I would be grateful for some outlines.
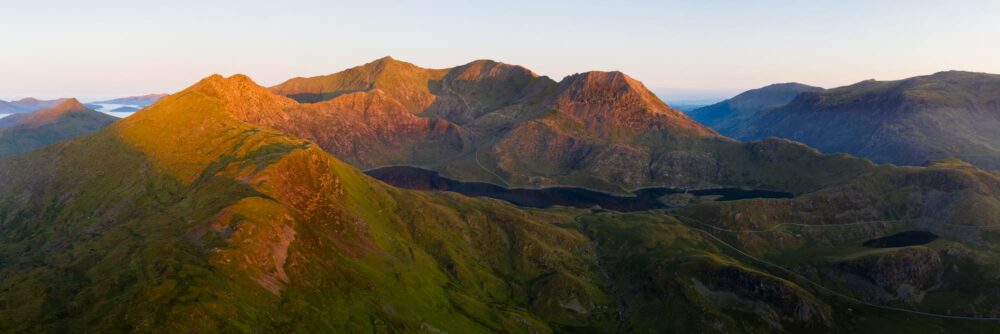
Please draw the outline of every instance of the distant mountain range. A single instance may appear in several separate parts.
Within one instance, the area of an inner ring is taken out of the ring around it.
[[[719,104],[691,111],[691,116],[728,136],[743,140],[754,140],[772,136],[786,138],[802,142],[826,152],[844,152],[878,161],[904,165],[918,165],[931,160],[954,157],[988,168],[1000,170],[1000,75],[951,71],[894,81],[864,81],[853,85],[826,90],[795,84],[777,85],[750,91]]]
[[[67,99],[41,100],[29,97],[20,100],[8,102],[6,101],[0,100],[0,114],[10,114],[31,112],[38,110],[51,108],[66,100]]]
[[[66,99],[54,107],[27,113],[14,114],[0,119],[0,158],[36,149],[64,140],[77,137],[100,129],[114,122],[117,118],[88,109],[75,99]]]
[[[100,101],[90,102],[93,104],[116,104],[143,107],[150,105],[163,98],[169,95],[167,94],[149,94],[147,95],[126,97]]]
[[[761,112],[767,109],[785,105],[803,92],[817,92],[824,89],[797,83],[781,83],[747,91],[727,100],[706,106],[696,108],[688,112],[688,115],[697,121],[714,129],[727,136],[733,136],[735,131],[743,128],[747,122],[751,121]]]

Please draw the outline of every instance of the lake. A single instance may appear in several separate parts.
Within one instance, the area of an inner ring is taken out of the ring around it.
[[[926,244],[936,240],[939,236],[927,231],[907,231],[866,241],[862,244],[864,247],[871,248],[892,248]]]
[[[421,190],[450,191],[470,196],[487,197],[504,200],[520,206],[543,208],[558,206],[589,208],[598,206],[604,209],[624,212],[671,208],[677,206],[661,199],[665,196],[675,194],[686,194],[697,197],[705,197],[717,201],[726,201],[755,198],[792,198],[792,193],[765,190],[730,188],[690,190],[670,188],[645,188],[634,191],[631,196],[606,193],[582,188],[568,187],[552,187],[532,189],[528,188],[505,188],[494,184],[479,182],[463,182],[440,176],[438,172],[411,166],[392,166],[369,170],[364,173],[391,185],[402,188]]]

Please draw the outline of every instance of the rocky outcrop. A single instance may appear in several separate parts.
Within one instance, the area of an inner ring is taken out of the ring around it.
[[[664,131],[675,133],[679,136],[713,136],[713,131],[692,120],[680,112],[672,109],[659,99],[639,82],[620,72],[587,72],[569,76],[559,83],[559,90],[550,102],[550,108],[580,121],[586,130],[598,137],[614,140],[620,138],[627,138],[646,131]]]
[[[720,305],[747,309],[771,325],[774,330],[784,330],[782,323],[791,323],[803,327],[813,326],[820,327],[832,318],[829,310],[807,293],[796,288],[784,281],[771,276],[731,266],[722,266],[702,273],[699,278],[692,281],[697,292]]]
[[[861,297],[876,302],[884,302],[890,300],[911,303],[916,303],[921,301],[927,292],[941,284],[941,278],[945,269],[941,258],[937,252],[925,247],[914,246],[878,254],[870,255],[844,262],[839,266],[845,271],[863,277],[882,290],[882,293],[872,295],[868,294]]]

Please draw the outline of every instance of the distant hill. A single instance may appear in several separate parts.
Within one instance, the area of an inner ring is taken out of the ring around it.
[[[139,108],[128,106],[121,106],[123,107],[114,108],[116,109],[111,110],[111,112],[134,112],[139,110]]]
[[[735,123],[717,123],[721,132],[742,140],[754,140],[772,136],[787,138],[805,143],[826,152],[845,152],[877,161],[914,166],[932,160],[954,157],[988,168],[1000,169],[1000,75],[980,73],[950,71],[893,81],[864,81],[853,85],[821,91],[808,91],[797,96],[787,104],[758,112],[745,119],[734,117]]]
[[[747,91],[725,101],[694,109],[688,113],[693,119],[714,129],[724,135],[733,136],[735,130],[741,129],[747,121],[751,120],[761,111],[786,104],[791,101],[799,94],[805,92],[819,92],[822,88],[796,83],[781,83]]]
[[[41,100],[30,97],[15,101],[4,101],[0,100],[0,114],[6,114],[25,113],[43,109],[52,108],[66,100],[67,99]]]
[[[114,122],[117,118],[88,109],[75,99],[66,99],[61,103],[51,108],[28,113],[16,114],[0,119],[0,158],[36,149],[60,141],[80,136],[100,129]]]
[[[705,107],[707,104],[695,103],[669,103],[670,106],[675,109],[683,112],[688,113],[699,108]]]
[[[119,98],[108,100],[91,102],[91,104],[112,104],[131,105],[135,106],[144,107],[150,105],[169,95],[167,94],[147,94],[149,95],[136,96]]]

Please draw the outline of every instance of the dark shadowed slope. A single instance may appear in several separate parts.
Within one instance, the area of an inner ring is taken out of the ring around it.
[[[914,165],[930,160],[954,157],[988,168],[1000,169],[1000,75],[952,71],[894,81],[865,81],[849,86],[800,95],[793,101],[782,107],[763,112],[732,132],[737,139],[750,140],[773,136],[797,140],[826,152],[844,152],[881,162]]]
[[[0,158],[28,151],[49,145],[56,142],[76,137],[96,131],[116,121],[117,118],[88,109],[75,99],[68,99],[52,108],[28,113],[16,114],[0,119]]]
[[[743,128],[746,122],[753,120],[759,113],[767,109],[784,105],[791,101],[798,95],[804,92],[820,92],[822,88],[796,83],[781,83],[747,91],[727,100],[711,105],[698,108],[688,113],[693,119],[714,129],[727,136],[733,136],[735,131]]]

